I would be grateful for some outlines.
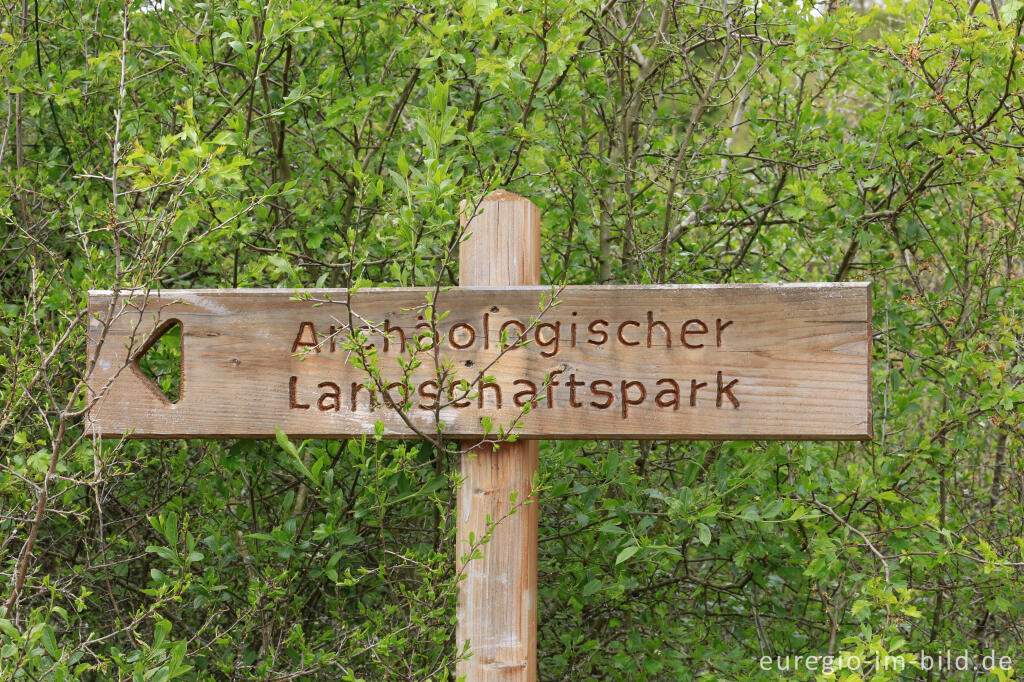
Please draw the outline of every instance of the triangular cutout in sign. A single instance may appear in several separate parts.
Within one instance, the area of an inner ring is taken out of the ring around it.
[[[183,382],[183,331],[181,321],[172,318],[159,326],[146,344],[135,356],[135,362],[140,374],[149,380],[157,391],[172,404],[177,403],[181,398]]]

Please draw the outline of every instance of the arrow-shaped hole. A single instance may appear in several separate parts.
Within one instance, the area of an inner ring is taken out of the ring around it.
[[[181,397],[183,368],[182,326],[179,320],[173,319],[165,322],[154,331],[153,335],[144,347],[140,350],[135,359],[138,367],[160,393],[171,403],[177,403]]]

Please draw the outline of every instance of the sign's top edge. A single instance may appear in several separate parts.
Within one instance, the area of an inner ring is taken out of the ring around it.
[[[794,282],[703,284],[594,285],[567,285],[561,288],[555,285],[485,286],[463,286],[441,287],[441,293],[451,290],[472,291],[506,291],[513,290],[549,292],[553,290],[564,291],[655,291],[745,289],[803,289],[826,288],[862,289],[872,286],[870,281],[852,282]],[[141,294],[161,296],[167,294],[178,296],[217,295],[260,295],[281,294],[346,292],[345,288],[227,288],[205,289],[163,289],[127,288],[117,291],[122,295],[132,295]],[[436,287],[363,287],[353,293],[408,292],[422,293],[432,291]],[[114,294],[114,290],[92,289],[88,291],[88,296],[108,296]]]

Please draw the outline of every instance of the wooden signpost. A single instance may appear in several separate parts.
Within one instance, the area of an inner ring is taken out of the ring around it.
[[[119,316],[111,323],[91,385],[99,392],[110,381],[107,393],[92,414],[93,427],[106,436],[118,436],[133,428],[135,437],[273,437],[275,426],[296,437],[349,437],[372,431],[381,420],[386,437],[414,436],[413,428],[432,433],[438,408],[448,436],[471,438],[484,435],[486,417],[495,425],[515,423],[522,438],[865,438],[869,433],[870,410],[867,403],[868,287],[862,284],[818,285],[764,285],[609,287],[461,287],[438,294],[435,307],[450,312],[437,326],[443,368],[434,365],[430,325],[423,318],[427,289],[363,289],[348,297],[344,291],[210,290],[152,292],[146,298],[121,295]],[[184,370],[180,401],[171,405],[134,366],[133,359],[160,328],[181,323]],[[111,306],[111,294],[98,292],[92,296],[94,333],[102,333],[101,314]],[[376,360],[378,381],[351,363],[364,358]],[[364,329],[360,351],[349,337],[350,311],[355,325]],[[413,360],[423,363],[407,372]]]
[[[458,555],[486,531],[486,519],[501,519],[481,558],[461,566],[457,642],[469,642],[474,655],[457,670],[471,680],[533,680],[536,676],[537,504],[527,504],[537,468],[538,439],[656,438],[663,439],[870,439],[870,287],[867,283],[541,287],[539,210],[525,198],[499,191],[487,198],[468,224],[460,255],[460,287],[448,289],[287,290],[283,289],[90,292],[90,357],[97,357],[88,382],[96,404],[89,417],[90,428],[103,437],[269,438],[279,429],[293,437],[349,438],[381,431],[386,438],[440,433],[465,440],[457,514]],[[171,403],[140,370],[139,360],[167,328],[181,325],[182,378],[179,401]],[[520,440],[493,445],[514,431]]]

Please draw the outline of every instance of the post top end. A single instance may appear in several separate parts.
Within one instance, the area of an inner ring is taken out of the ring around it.
[[[483,202],[494,201],[529,201],[525,197],[503,189],[498,189],[493,191],[482,200]]]

